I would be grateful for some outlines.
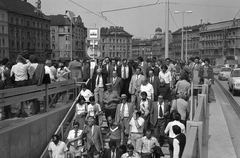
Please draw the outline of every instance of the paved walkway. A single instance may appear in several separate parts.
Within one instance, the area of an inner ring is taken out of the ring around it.
[[[235,158],[237,157],[235,153],[228,127],[227,123],[225,119],[221,105],[222,96],[218,93],[222,93],[218,85],[213,85],[212,88],[214,92],[216,101],[211,102],[209,106],[209,111],[210,115],[209,120],[209,134],[208,151],[203,155],[204,157],[208,154],[208,158]]]

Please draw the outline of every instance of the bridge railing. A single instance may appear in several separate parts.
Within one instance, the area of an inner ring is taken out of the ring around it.
[[[207,84],[199,85],[194,85],[192,82],[191,87],[191,92],[192,92],[190,100],[190,104],[191,108],[190,113],[190,119],[187,123],[187,128],[186,126],[187,133],[186,135],[187,139],[185,148],[182,157],[187,158],[202,158],[203,156],[203,146],[207,145],[208,141],[207,137],[208,137],[209,120],[208,99],[208,86]],[[201,91],[201,94],[197,94],[197,96],[194,96],[193,93],[194,91],[198,91],[197,92]]]
[[[44,98],[44,111],[49,111],[49,107],[52,106],[55,100],[58,99],[59,94],[63,92],[68,92],[66,93],[68,96],[68,93],[73,94],[73,98],[76,98],[77,90],[77,88],[75,80],[65,80],[67,81],[56,82],[49,84],[45,84],[40,86],[34,85],[22,87],[8,89],[0,90],[0,108],[11,105],[17,104],[34,99]]]

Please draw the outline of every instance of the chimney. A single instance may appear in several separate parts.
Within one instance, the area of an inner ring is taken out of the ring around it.
[[[202,24],[202,20],[201,18],[200,24]]]

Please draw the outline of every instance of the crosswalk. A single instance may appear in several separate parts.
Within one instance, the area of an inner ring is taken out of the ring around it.
[[[107,122],[105,116],[103,116],[103,124],[101,126],[103,136],[104,144],[105,144],[104,148],[108,148],[108,143],[110,140],[108,136],[105,135],[107,134],[109,130],[107,124]],[[168,150],[169,146],[167,140],[167,139],[166,137],[164,144],[161,148],[165,156],[163,157],[160,158],[170,158],[169,149]]]

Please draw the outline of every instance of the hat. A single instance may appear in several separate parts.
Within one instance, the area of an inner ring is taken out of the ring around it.
[[[121,97],[121,99],[126,99],[127,98],[126,94],[122,94]]]

